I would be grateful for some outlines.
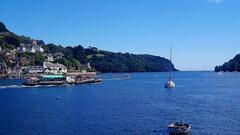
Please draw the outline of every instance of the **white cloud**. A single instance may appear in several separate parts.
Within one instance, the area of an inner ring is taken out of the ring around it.
[[[207,0],[210,2],[217,4],[223,2],[223,0]]]

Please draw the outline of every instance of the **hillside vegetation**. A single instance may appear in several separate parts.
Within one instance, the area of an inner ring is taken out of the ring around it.
[[[240,72],[240,54],[237,55],[232,59],[220,66],[216,66],[215,69],[216,72],[222,71],[227,72],[227,71],[229,72],[233,72],[235,71]]]
[[[90,62],[92,67],[98,71],[103,72],[161,72],[168,71],[171,64],[171,70],[176,71],[173,64],[169,60],[162,57],[150,55],[139,55],[127,53],[117,53],[101,50],[94,47],[84,48],[80,45],[63,47],[62,45],[49,44],[45,44],[43,40],[35,40],[37,43],[42,45],[44,52],[42,53],[31,54],[27,53],[19,53],[16,51],[14,55],[15,58],[12,58],[12,61],[16,61],[15,63],[10,62],[5,59],[3,53],[0,54],[1,59],[0,63],[5,63],[8,67],[21,66],[38,65],[42,65],[44,58],[44,54],[49,53],[53,54],[56,53],[62,53],[63,57],[54,61],[55,62],[61,63],[70,68],[74,69],[79,67]],[[2,48],[2,52],[9,50],[15,50],[19,47],[20,43],[26,43],[34,39],[24,36],[19,36],[11,32],[6,28],[4,24],[0,22],[0,47]],[[27,59],[28,62],[23,63],[19,62],[22,58]]]

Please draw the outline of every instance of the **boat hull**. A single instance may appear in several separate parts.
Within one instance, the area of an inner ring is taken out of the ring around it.
[[[186,135],[190,133],[191,126],[187,124],[182,125],[178,125],[175,123],[173,124],[171,124],[168,126],[169,134],[174,135]]]
[[[63,85],[67,83],[65,82],[58,82],[44,83],[45,82],[41,83],[29,83],[25,82],[22,84],[26,86],[30,86],[43,85]]]
[[[88,80],[84,80],[76,82],[76,84],[86,84],[97,83],[101,83],[103,81],[100,79],[86,79]]]
[[[166,81],[165,88],[172,88],[176,87],[176,85],[173,81],[169,80],[167,83]]]

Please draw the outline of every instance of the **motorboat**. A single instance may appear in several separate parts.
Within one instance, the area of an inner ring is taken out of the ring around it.
[[[172,135],[188,135],[190,133],[191,127],[188,123],[184,123],[182,120],[179,122],[173,123],[168,125],[169,134]]]

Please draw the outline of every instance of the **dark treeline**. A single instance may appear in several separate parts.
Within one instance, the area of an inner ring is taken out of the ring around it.
[[[98,71],[103,72],[158,72],[169,71],[170,64],[171,65],[171,70],[176,71],[176,70],[173,64],[167,59],[158,56],[146,55],[138,55],[127,53],[116,53],[107,51],[97,50],[99,49],[93,47],[84,49],[81,45],[80,45],[73,47],[68,46],[68,47],[57,46],[52,44],[44,45],[44,50],[45,48],[46,52],[51,53],[60,52],[64,54],[64,58],[67,62],[70,59],[78,60],[81,64],[85,64],[89,62],[90,62],[92,67]],[[66,62],[64,63],[60,61],[60,63],[65,64]]]

